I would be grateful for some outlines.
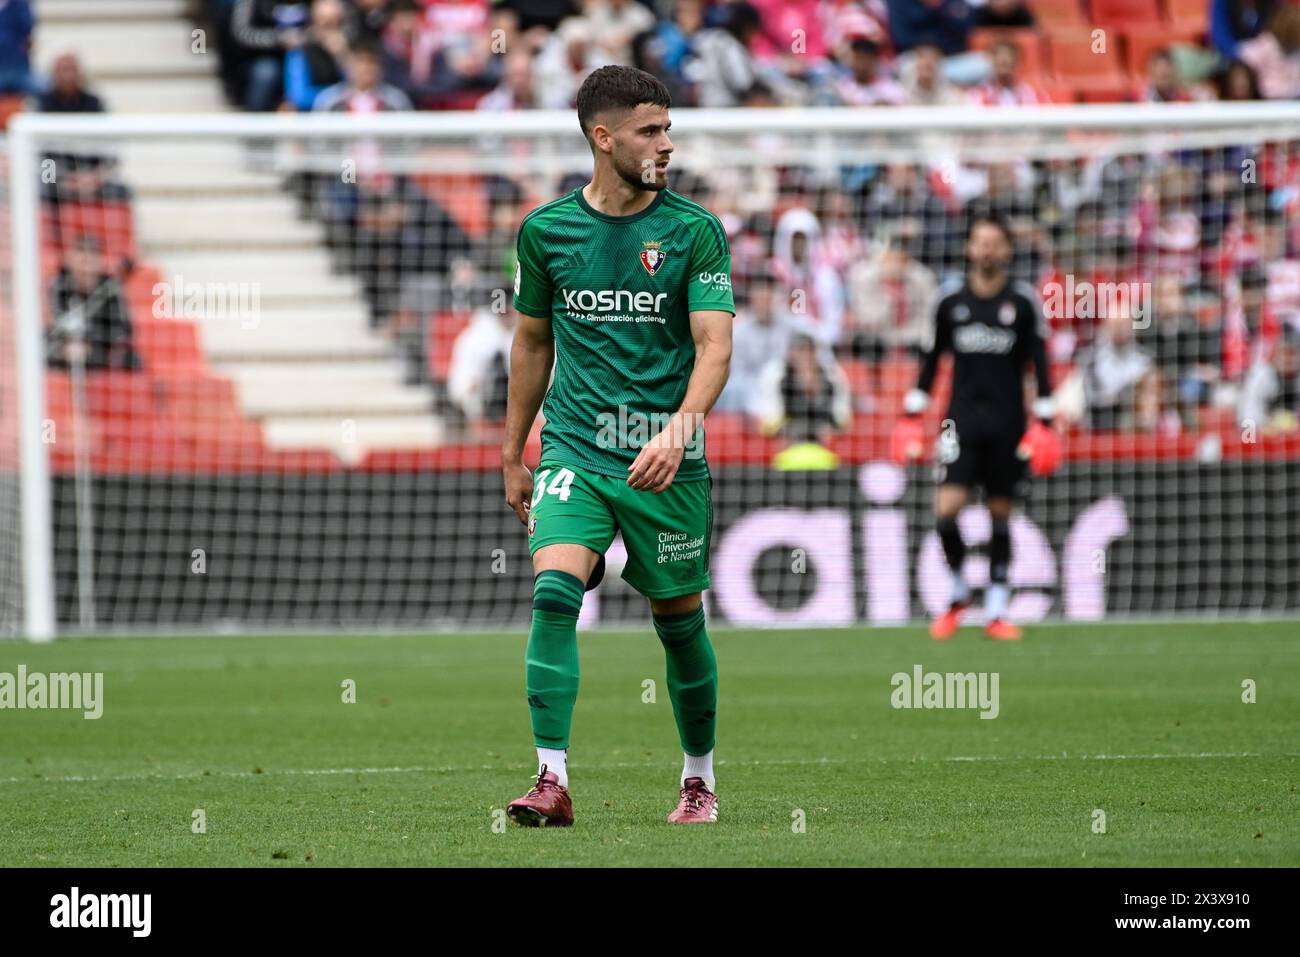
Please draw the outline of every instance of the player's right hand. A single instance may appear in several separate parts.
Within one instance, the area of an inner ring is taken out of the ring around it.
[[[522,523],[527,526],[533,491],[533,478],[529,470],[520,462],[503,464],[503,477],[507,503]]]
[[[916,416],[904,416],[894,427],[890,441],[890,457],[896,464],[905,465],[920,459],[924,453],[925,439],[923,426],[920,418]]]

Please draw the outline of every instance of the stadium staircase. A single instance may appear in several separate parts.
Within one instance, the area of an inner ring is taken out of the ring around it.
[[[430,448],[442,438],[428,389],[403,385],[403,367],[383,337],[371,329],[357,280],[334,272],[319,224],[303,220],[278,175],[251,168],[239,143],[168,144],[164,148],[140,142],[119,151],[121,178],[133,192],[131,204],[64,208],[61,236],[88,230],[102,237],[110,261],[124,257],[135,264],[126,281],[144,373],[93,373],[88,406],[96,420],[95,464],[98,468],[256,468],[358,463],[374,449]],[[195,37],[185,0],[38,0],[35,61],[44,70],[61,51],[76,51],[90,86],[114,113],[227,111],[215,72],[215,50],[209,37],[206,55],[191,52]],[[158,282],[180,295],[186,287],[256,294],[257,312],[224,316],[156,314]],[[50,402],[57,421],[71,406],[67,376],[50,373]],[[43,264],[48,279],[58,267],[60,253],[47,227]]]

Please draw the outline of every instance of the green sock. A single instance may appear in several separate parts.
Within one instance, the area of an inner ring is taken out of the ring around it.
[[[705,755],[714,749],[716,736],[717,670],[716,659],[706,631],[703,606],[691,612],[666,616],[654,616],[654,626],[666,652],[668,686],[683,752],[695,756]]]
[[[535,578],[532,620],[526,655],[526,683],[535,746],[562,750],[568,748],[573,713],[579,686],[579,665],[576,630],[577,621],[584,594],[584,585],[576,576],[557,570],[544,570]]]

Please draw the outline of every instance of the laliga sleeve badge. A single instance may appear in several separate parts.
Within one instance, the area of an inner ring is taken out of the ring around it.
[[[527,527],[527,533],[529,537],[532,537],[535,532],[537,524],[537,517],[534,515],[529,517],[529,521]]]

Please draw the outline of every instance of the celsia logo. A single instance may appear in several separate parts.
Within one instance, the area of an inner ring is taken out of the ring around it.
[[[576,312],[611,312],[623,310],[630,311],[660,313],[668,293],[637,292],[609,289],[597,291],[587,290],[566,290],[561,291],[566,308]]]

